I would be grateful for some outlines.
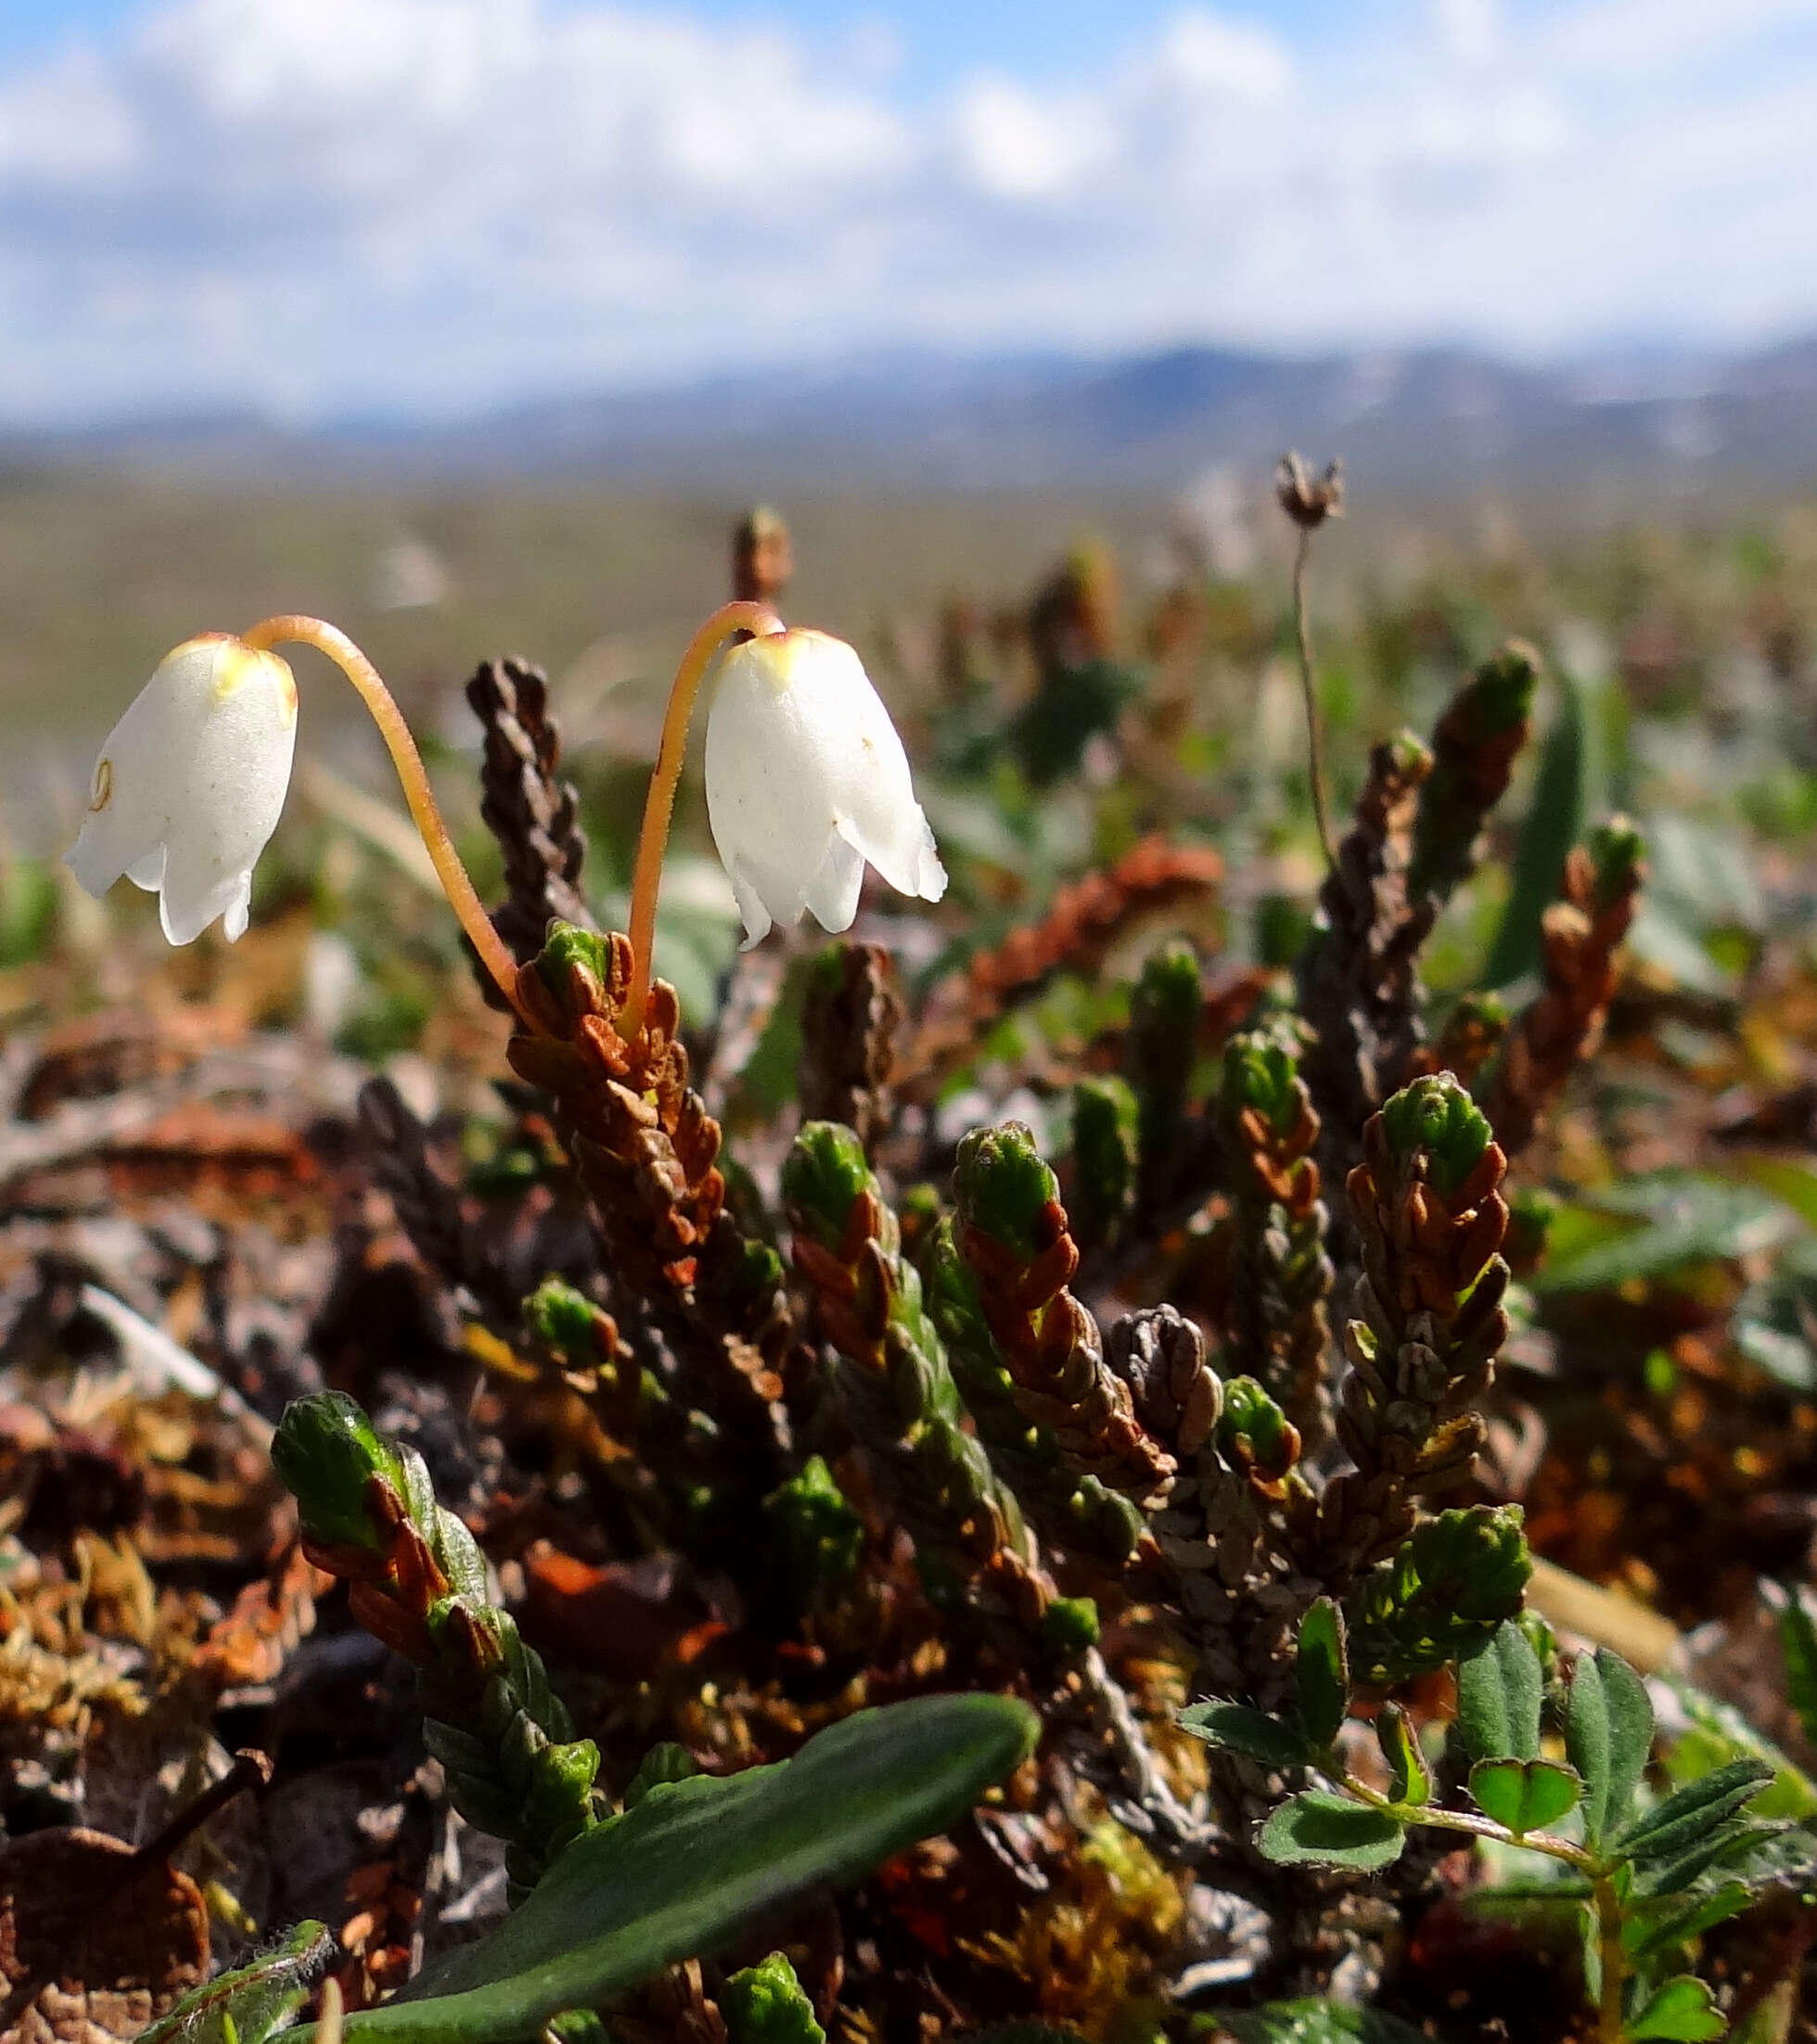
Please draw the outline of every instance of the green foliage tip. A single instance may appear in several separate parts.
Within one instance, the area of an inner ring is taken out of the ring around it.
[[[1017,1256],[1031,1260],[1043,1246],[1039,1227],[1045,1206],[1058,1197],[1058,1181],[1040,1155],[1030,1129],[1013,1120],[994,1129],[974,1130],[958,1145],[954,1180],[955,1199],[962,1219]]]
[[[522,1302],[524,1326],[534,1338],[564,1359],[573,1368],[590,1368],[598,1362],[599,1309],[581,1292],[558,1278],[548,1278]]]
[[[1411,1165],[1416,1153],[1426,1151],[1429,1160],[1429,1182],[1445,1196],[1454,1192],[1478,1165],[1492,1138],[1490,1124],[1452,1074],[1422,1077],[1391,1097],[1382,1108],[1384,1127],[1392,1154],[1403,1169]]]
[[[757,1965],[734,1974],[717,1997],[734,2044],[825,2044],[825,2033],[815,2019],[813,2007],[786,1954],[774,1951]]]
[[[837,1122],[816,1121],[803,1125],[782,1169],[782,1193],[790,1214],[827,1248],[837,1246],[854,1202],[876,1185],[858,1136],[850,1129]]]
[[[1640,829],[1625,815],[1616,815],[1592,832],[1587,846],[1595,873],[1595,889],[1598,907],[1605,907],[1631,890],[1645,856],[1645,840]]]
[[[765,1499],[763,1507],[792,1581],[809,1606],[820,1609],[837,1598],[854,1577],[864,1550],[864,1527],[821,1456],[814,1455],[791,1477]]]
[[[609,951],[607,939],[599,935],[559,921],[549,931],[536,963],[538,973],[553,993],[560,994],[571,970],[577,970],[604,989],[610,984]]]
[[[1222,1092],[1226,1112],[1233,1116],[1249,1108],[1260,1114],[1275,1135],[1286,1135],[1298,1120],[1301,1103],[1296,1048],[1281,1030],[1254,1029],[1235,1036],[1226,1046],[1222,1063]]]
[[[318,1541],[377,1552],[382,1543],[367,1502],[370,1481],[377,1476],[403,1491],[403,1472],[398,1457],[381,1441],[362,1408],[346,1394],[327,1390],[294,1401],[285,1410],[273,1441],[272,1461],[279,1478],[296,1498],[305,1532]]]
[[[1503,733],[1527,721],[1530,714],[1540,671],[1538,655],[1529,643],[1512,639],[1478,669],[1472,688],[1473,707],[1478,728],[1484,735]]]
[[[1283,1476],[1299,1457],[1299,1437],[1279,1406],[1254,1377],[1239,1376],[1225,1383],[1222,1410],[1217,1430],[1220,1443],[1228,1449],[1240,1442],[1254,1463],[1269,1476]]]

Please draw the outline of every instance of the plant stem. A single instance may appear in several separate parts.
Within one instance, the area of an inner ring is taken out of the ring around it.
[[[1624,1955],[1621,1939],[1621,1909],[1612,1881],[1601,1872],[1593,1878],[1593,1905],[1596,1912],[1601,1976],[1598,2018],[1598,2044],[1619,2044],[1623,2029]]]
[[[1415,1823],[1524,1847],[1565,1862],[1580,1872],[1595,1877],[1597,1863],[1591,1854],[1568,1840],[1542,1831],[1517,1834],[1491,1818],[1429,1806],[1397,1803],[1346,1771],[1335,1777],[1349,1795],[1404,1823]]]
[[[1335,871],[1337,856],[1326,804],[1322,722],[1317,698],[1305,584],[1312,534],[1311,526],[1300,526],[1291,585],[1297,641],[1308,731],[1311,791],[1317,830],[1327,866]]]
[[[619,1028],[627,1041],[633,1041],[641,1029],[651,980],[651,958],[661,870],[692,711],[701,683],[723,640],[737,631],[763,636],[784,631],[781,620],[766,604],[736,600],[716,609],[697,631],[682,657],[671,687],[658,756],[648,790],[633,867],[629,929],[633,958],[633,978]]]
[[[1335,1776],[1345,1791],[1362,1802],[1407,1824],[1416,1823],[1509,1844],[1557,1859],[1590,1878],[1597,1927],[1601,1981],[1598,2012],[1598,2044],[1619,2044],[1622,2034],[1625,1960],[1621,1940],[1621,1906],[1609,1871],[1593,1853],[1565,1838],[1542,1832],[1517,1833],[1491,1819],[1423,1805],[1398,1804],[1347,1771]]]
[[[300,643],[314,647],[337,665],[358,693],[378,728],[397,771],[409,811],[450,904],[492,978],[529,1027],[536,1026],[518,1003],[516,959],[498,935],[456,850],[436,802],[421,756],[401,710],[371,661],[347,634],[325,620],[299,614],[281,614],[264,620],[243,635],[243,642],[256,650],[267,650],[282,643]]]

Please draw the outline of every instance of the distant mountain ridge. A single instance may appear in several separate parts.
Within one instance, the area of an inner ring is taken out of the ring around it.
[[[758,370],[671,390],[531,402],[454,425],[359,418],[298,431],[240,415],[0,435],[0,458],[14,466],[170,466],[221,478],[481,475],[587,479],[632,485],[859,487],[906,492],[1096,486],[1142,491],[1176,489],[1221,462],[1249,466],[1296,444],[1315,459],[1336,451],[1384,493],[1474,494],[1487,483],[1517,490],[1604,488],[1626,495],[1713,481],[1781,492],[1817,486],[1817,338],[1725,359],[1664,351],[1554,368],[1523,367],[1459,347],[1393,350],[1290,357],[1202,345],[1104,362],[1046,353],[970,360],[912,351],[820,368]]]

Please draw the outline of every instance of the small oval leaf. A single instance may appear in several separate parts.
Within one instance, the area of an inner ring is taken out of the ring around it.
[[[1574,1665],[1567,1700],[1565,1730],[1567,1753],[1583,1783],[1584,1837],[1593,1844],[1600,1839],[1606,1820],[1610,1783],[1610,1729],[1602,1677],[1594,1658],[1587,1653],[1579,1655]]]
[[[1296,1678],[1299,1713],[1308,1739],[1320,1749],[1327,1748],[1343,1724],[1349,1705],[1350,1684],[1343,1618],[1335,1602],[1326,1596],[1312,1603],[1300,1623],[1296,1657]]]
[[[1491,1638],[1461,1659],[1458,1668],[1458,1725],[1467,1750],[1477,1759],[1537,1758],[1543,1676],[1538,1655],[1519,1626],[1511,1621],[1502,1625]]]
[[[1264,1856],[1279,1864],[1313,1864],[1372,1871],[1390,1865],[1400,1857],[1404,1842],[1404,1825],[1386,1813],[1329,1791],[1306,1791],[1290,1798],[1273,1813],[1262,1829],[1258,1842]]]
[[[1220,1699],[1210,1699],[1181,1710],[1177,1720],[1182,1729],[1215,1747],[1228,1749],[1268,1767],[1286,1768],[1304,1765],[1310,1757],[1308,1742],[1296,1729],[1246,1705]]]

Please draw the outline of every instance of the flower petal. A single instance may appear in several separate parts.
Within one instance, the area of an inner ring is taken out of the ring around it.
[[[745,867],[740,864],[730,868],[730,876],[737,906],[745,926],[746,936],[739,949],[746,951],[753,949],[766,937],[773,926],[773,919],[759,890]]]
[[[863,850],[849,835],[849,826],[842,821],[827,847],[822,865],[807,890],[803,903],[828,934],[839,934],[850,928],[855,918],[862,888],[865,860]]]

